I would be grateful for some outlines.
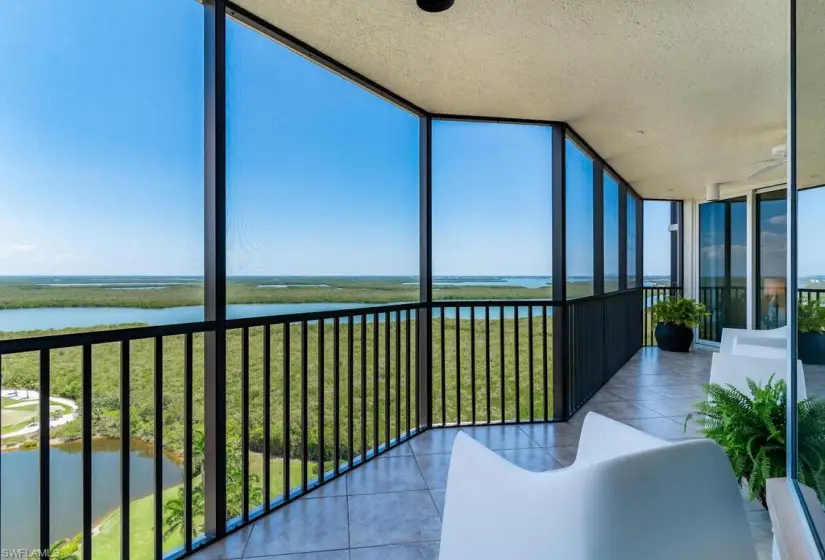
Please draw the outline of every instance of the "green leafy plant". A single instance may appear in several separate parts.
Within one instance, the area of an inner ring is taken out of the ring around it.
[[[800,333],[820,333],[825,332],[825,308],[817,301],[813,300],[805,302],[800,301],[798,305],[798,329]]]
[[[708,311],[705,305],[688,298],[667,297],[658,301],[650,307],[655,322],[690,328],[696,327],[702,318],[709,315]]]
[[[750,396],[730,385],[710,384],[704,385],[709,400],[697,403],[695,412],[688,415],[684,426],[694,417],[704,435],[720,444],[727,454],[739,482],[748,481],[750,499],[758,499],[766,507],[766,479],[786,476],[786,435],[787,389],[783,380],[774,383],[772,377],[763,387],[747,379]],[[797,403],[798,463],[799,467],[797,475],[799,482],[815,489],[821,502],[825,497],[825,402],[809,398]]]
[[[81,556],[79,552],[79,548],[82,542],[82,535],[78,535],[73,538],[62,539],[52,544],[48,552],[48,558],[56,560],[80,560]]]

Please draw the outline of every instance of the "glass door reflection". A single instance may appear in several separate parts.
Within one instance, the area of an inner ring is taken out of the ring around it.
[[[747,324],[747,256],[746,252],[747,232],[747,205],[745,197],[722,201],[705,203],[700,206],[700,224],[699,301],[707,306],[710,315],[699,324],[699,339],[717,342],[721,340],[722,329],[726,327],[745,328]]]

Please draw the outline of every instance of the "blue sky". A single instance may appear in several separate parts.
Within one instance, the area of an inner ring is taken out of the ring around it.
[[[0,237],[0,274],[200,274],[202,270],[203,19],[200,5],[190,0],[149,0],[135,4],[100,0],[31,0],[6,4],[0,23]],[[230,274],[418,274],[418,119],[243,27],[230,22],[227,29],[228,103],[227,145],[228,221],[228,270]],[[529,126],[439,122],[434,126],[434,179],[433,269],[439,275],[479,274],[549,275],[552,267],[549,129]],[[592,193],[588,188],[589,160],[581,154],[568,162],[568,269],[571,276],[592,274]],[[646,241],[646,272],[667,272],[668,245]],[[644,220],[660,228],[661,215],[646,211]]]

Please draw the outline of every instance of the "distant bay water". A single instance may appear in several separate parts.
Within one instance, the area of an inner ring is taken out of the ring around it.
[[[74,307],[52,308],[10,309],[0,310],[0,331],[7,332],[76,328],[133,323],[152,325],[160,325],[203,321],[204,311],[202,306],[155,309],[107,307]],[[302,303],[300,304],[258,304],[228,305],[227,314],[229,318],[265,316],[380,306],[380,304],[350,303]],[[451,319],[456,317],[456,307],[446,307],[444,314],[445,318]],[[470,307],[461,307],[458,313],[463,320],[471,317]],[[504,319],[514,318],[515,310],[511,307],[504,307]],[[500,307],[493,307],[490,316],[492,320],[500,319],[501,311]],[[475,307],[475,319],[484,319],[485,308]],[[528,307],[521,306],[518,313],[521,318],[529,317]],[[533,309],[534,316],[541,314],[540,308],[536,305]],[[548,307],[547,313],[552,315],[552,308]],[[383,320],[383,315],[379,315],[379,320]],[[440,313],[435,311],[435,318]]]
[[[0,309],[0,332],[12,332],[74,328],[86,328],[104,325],[138,324],[159,325],[204,321],[204,310],[202,306],[186,306],[161,308],[107,307],[79,307],[44,307]],[[167,287],[197,283],[200,279],[167,277],[73,277],[59,278],[34,277],[30,278],[4,278],[8,282],[33,285],[38,289],[92,287],[104,290],[162,290]],[[344,303],[314,302],[310,303],[282,303],[232,304],[227,306],[227,317],[232,318],[279,315],[370,307],[380,304],[355,302]],[[443,276],[434,279],[434,288],[498,286],[518,287],[536,290],[538,298],[542,288],[550,288],[551,277],[475,277]],[[261,277],[254,287],[266,290],[294,287],[330,288],[329,279],[309,277]],[[393,279],[385,278],[379,279],[405,285],[415,285],[409,277]],[[456,315],[456,308],[445,308],[444,316],[453,319]],[[459,310],[460,318],[470,318],[470,309],[465,307]],[[515,314],[514,308],[504,308],[504,318],[512,318]],[[501,310],[497,308],[491,312],[491,320],[499,319]],[[484,308],[476,308],[475,317],[484,319]],[[520,317],[528,316],[528,308],[522,307],[518,312]],[[569,278],[573,283],[579,279]]]

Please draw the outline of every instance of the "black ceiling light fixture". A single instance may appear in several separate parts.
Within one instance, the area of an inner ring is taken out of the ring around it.
[[[427,12],[436,13],[445,11],[452,7],[454,3],[454,0],[417,0],[417,4],[420,9]]]

